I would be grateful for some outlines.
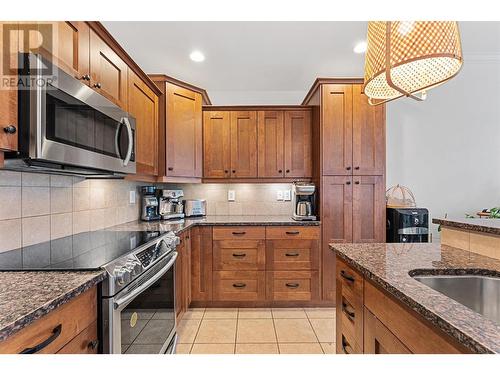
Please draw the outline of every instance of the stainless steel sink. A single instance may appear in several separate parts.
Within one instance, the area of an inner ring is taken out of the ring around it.
[[[468,275],[462,276],[440,275],[427,275],[423,276],[413,276],[414,279],[447,296],[475,311],[483,316],[500,324],[500,278],[484,276]]]

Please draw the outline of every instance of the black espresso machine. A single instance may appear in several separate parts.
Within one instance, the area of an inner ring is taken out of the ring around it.
[[[388,208],[386,213],[387,221],[386,242],[391,243],[401,243],[410,242],[414,243],[421,242],[429,242],[429,217],[428,210],[424,208]]]

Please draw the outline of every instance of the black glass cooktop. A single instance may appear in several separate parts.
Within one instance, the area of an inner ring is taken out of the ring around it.
[[[0,253],[0,270],[89,270],[96,269],[163,234],[165,232],[155,231],[121,231],[101,230],[97,231],[85,232],[18,249]]]

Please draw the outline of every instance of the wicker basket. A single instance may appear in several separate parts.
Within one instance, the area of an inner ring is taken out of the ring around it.
[[[387,207],[392,208],[416,208],[416,203],[415,198],[413,194],[409,188],[403,186],[399,185],[394,186],[390,188],[386,191],[386,203]]]

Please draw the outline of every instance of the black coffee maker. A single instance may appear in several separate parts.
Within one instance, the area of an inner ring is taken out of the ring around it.
[[[429,218],[428,210],[424,208],[387,208],[387,221],[386,242],[391,243],[407,243],[429,242]]]

